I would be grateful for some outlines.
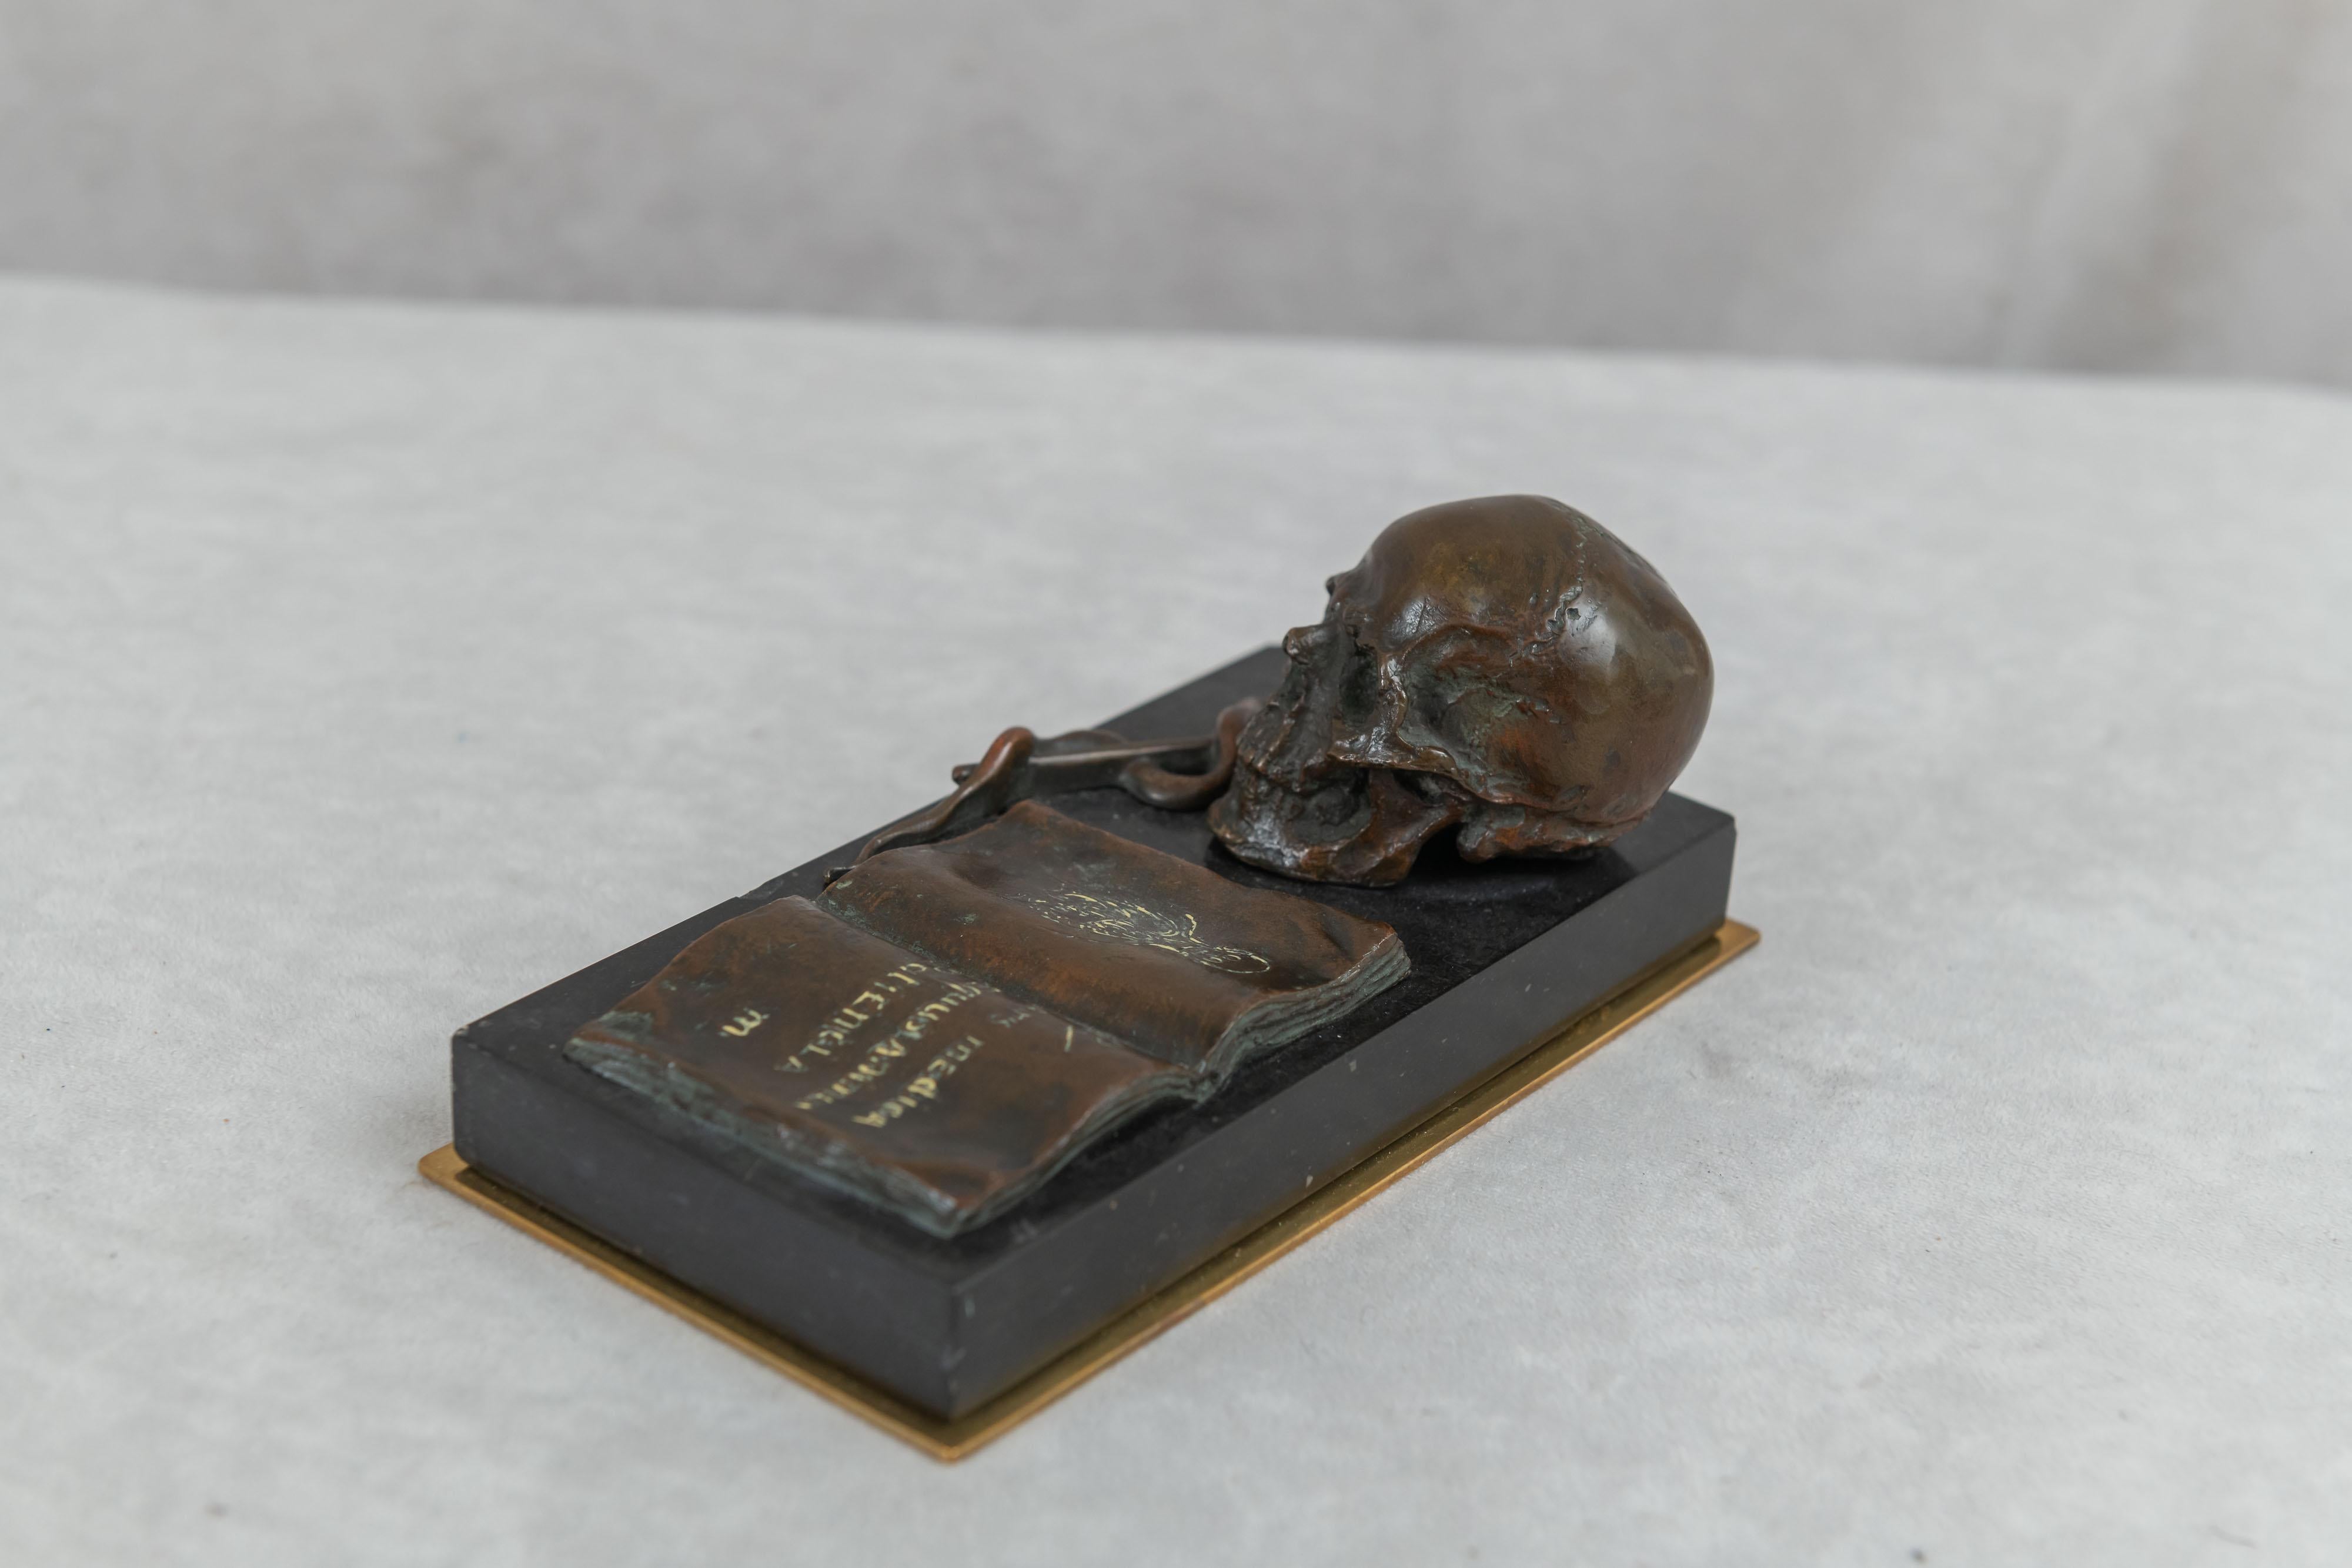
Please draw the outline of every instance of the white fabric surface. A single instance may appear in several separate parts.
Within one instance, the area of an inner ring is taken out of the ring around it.
[[[960,7],[929,0],[222,0],[173,7],[124,0],[0,0],[0,266],[250,287],[703,305],[1057,324],[1262,329],[2352,379],[2352,0],[1013,0]]]
[[[2346,1058],[2352,754],[2352,402],[2324,392],[1557,355],[247,302],[13,282],[0,301],[0,1559],[14,1563],[2334,1563],[2352,1538],[2352,1063]],[[1393,515],[1433,499],[1513,488],[1571,497],[1654,559],[1709,631],[1721,674],[1714,724],[1684,787],[1741,820],[1734,911],[1765,931],[1762,947],[1306,1248],[962,1466],[943,1469],[420,1180],[412,1162],[447,1137],[446,1037],[454,1027],[922,799],[1000,725],[1088,722],[1317,613],[1321,583]]]

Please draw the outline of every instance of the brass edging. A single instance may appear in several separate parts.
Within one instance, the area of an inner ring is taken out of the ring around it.
[[[448,1145],[424,1156],[417,1168],[427,1178],[944,1462],[961,1459],[1027,1418],[1084,1380],[1250,1277],[1597,1050],[1761,939],[1755,927],[1727,920],[1711,936],[1643,976],[1535,1049],[1234,1244],[1139,1304],[1018,1384],[961,1416],[942,1419],[926,1413],[620,1250],[523,1196],[473,1169]]]

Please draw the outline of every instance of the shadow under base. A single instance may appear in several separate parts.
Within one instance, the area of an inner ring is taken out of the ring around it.
[[[453,1040],[454,1148],[479,1202],[505,1194],[561,1225],[527,1225],[614,1275],[692,1317],[790,1371],[785,1352],[860,1390],[865,1412],[949,1458],[977,1442],[974,1423],[1041,1377],[1056,1392],[1152,1331],[1142,1329],[1058,1382],[1047,1375],[1164,1293],[1296,1215],[1466,1102],[1546,1055],[1581,1019],[1716,944],[1718,963],[1749,940],[1723,933],[1736,835],[1729,816],[1675,795],[1611,849],[1580,861],[1502,861],[1476,867],[1433,852],[1402,884],[1374,890],[1292,883],[1246,868],[1215,846],[1200,814],[1163,811],[1108,789],[1055,798],[1056,810],[1244,883],[1308,897],[1394,926],[1412,957],[1412,974],[1353,1013],[1251,1063],[1209,1102],[1152,1112],[1086,1151],[1035,1193],[981,1228],[944,1239],[755,1155],[575,1065],[561,1047],[706,930],[779,896],[814,894],[856,851],[848,844],[466,1027]],[[1205,733],[1223,706],[1277,681],[1284,656],[1270,647],[1106,724],[1136,737]]]

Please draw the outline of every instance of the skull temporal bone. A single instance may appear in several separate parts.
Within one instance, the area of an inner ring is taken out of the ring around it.
[[[1331,579],[1324,620],[1285,637],[1290,666],[1281,688],[1242,733],[1232,789],[1211,809],[1213,831],[1243,861],[1306,879],[1382,886],[1403,877],[1423,846],[1450,825],[1465,859],[1595,850],[1640,822],[1695,751],[1712,699],[1711,657],[1696,623],[1655,570],[1597,523],[1559,502],[1538,497],[1498,497],[1442,505],[1408,515],[1385,529],[1355,569]]]

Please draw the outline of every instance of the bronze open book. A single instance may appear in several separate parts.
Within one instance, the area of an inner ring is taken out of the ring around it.
[[[1210,1094],[1241,1060],[1339,1018],[1406,974],[1409,961],[1394,931],[1300,896],[1255,890],[1024,800],[985,827],[947,841],[889,851],[853,867],[815,899],[782,898],[720,925],[686,948],[653,979],[567,1042],[572,1060],[721,1133],[738,1145],[892,1209],[934,1234],[950,1235],[981,1222],[1034,1187],[1089,1141],[1151,1103]]]

